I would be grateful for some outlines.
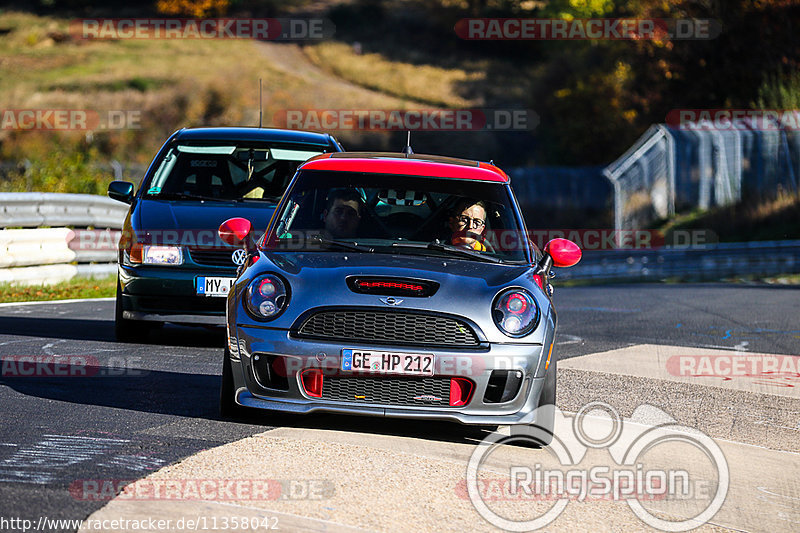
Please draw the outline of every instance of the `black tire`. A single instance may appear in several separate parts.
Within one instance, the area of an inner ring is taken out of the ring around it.
[[[159,323],[155,322],[137,321],[123,318],[123,310],[121,286],[118,280],[116,294],[115,317],[115,337],[118,342],[138,342],[146,340],[149,333],[162,325]]]
[[[550,367],[547,371],[538,407],[549,405],[554,407],[551,409],[546,409],[540,412],[545,415],[542,419],[537,420],[537,424],[533,425],[536,440],[540,441],[540,446],[534,445],[532,441],[528,441],[524,444],[520,442],[521,446],[530,444],[533,447],[541,447],[549,445],[552,441],[554,432],[557,379],[557,359],[553,356]],[[528,434],[528,426],[524,425],[511,425],[511,436]]]
[[[219,412],[221,418],[241,418],[246,415],[247,410],[235,402],[235,387],[232,370],[232,365],[230,359],[230,353],[227,345],[224,351],[223,368],[220,387]]]

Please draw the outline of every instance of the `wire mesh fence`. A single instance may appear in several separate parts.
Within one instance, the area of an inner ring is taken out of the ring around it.
[[[709,122],[683,124],[680,128],[663,125],[654,125],[623,155],[603,170],[603,175],[612,183],[614,190],[614,222],[616,230],[646,227],[679,211],[731,205],[744,199],[758,199],[776,197],[781,191],[797,193],[800,167],[800,131],[775,119],[770,128],[748,119],[732,121],[725,129]]]

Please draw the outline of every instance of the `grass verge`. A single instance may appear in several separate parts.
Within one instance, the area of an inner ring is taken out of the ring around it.
[[[354,50],[353,46],[339,42],[324,42],[311,46],[304,47],[304,51],[311,61],[339,77],[361,86],[413,102],[438,107],[463,107],[472,106],[481,103],[475,99],[468,99],[460,96],[458,87],[481,80],[485,77],[485,73],[467,71],[455,68],[444,68],[432,65],[419,65],[388,60],[378,53],[360,53]]]
[[[710,231],[715,240],[722,242],[735,242],[800,239],[800,194],[787,192],[782,192],[772,199],[745,201],[732,206],[718,207],[705,211],[696,210],[691,212],[680,214],[657,228],[666,235],[667,242],[670,242],[672,233],[679,230],[684,231],[701,230]]]
[[[36,301],[114,297],[116,289],[116,275],[105,278],[96,279],[84,278],[78,278],[57,284],[24,286],[5,283],[0,284],[0,303]]]
[[[755,283],[773,285],[783,285],[800,286],[800,273],[796,273],[792,274],[783,274],[767,276],[763,276],[753,275],[734,278],[726,278],[724,281],[739,283]]]

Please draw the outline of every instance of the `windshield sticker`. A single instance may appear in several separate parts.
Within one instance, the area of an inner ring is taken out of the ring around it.
[[[233,154],[236,149],[236,146],[193,146],[179,145],[177,147],[178,151],[183,153],[202,154],[229,155]]]

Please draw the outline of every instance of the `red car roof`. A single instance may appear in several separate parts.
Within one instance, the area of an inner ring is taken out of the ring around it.
[[[412,154],[407,156],[394,153],[339,152],[341,153],[323,154],[311,158],[301,166],[298,170],[318,170],[360,172],[380,174],[406,175],[451,178],[508,183],[510,178],[500,169],[487,163],[446,157]]]

